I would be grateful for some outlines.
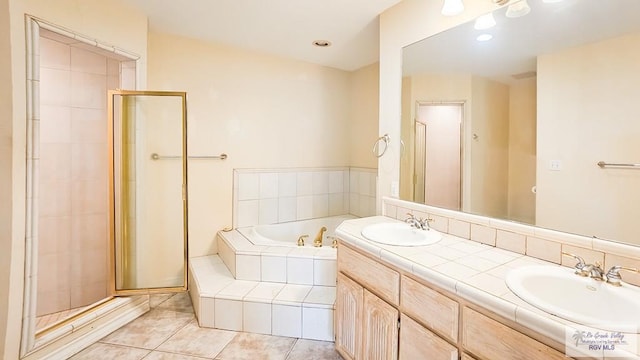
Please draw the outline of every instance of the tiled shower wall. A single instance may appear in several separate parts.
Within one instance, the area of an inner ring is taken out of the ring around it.
[[[90,304],[107,296],[108,275],[107,271],[108,249],[108,180],[107,89],[120,87],[120,61],[62,42],[40,37],[40,151],[38,183],[39,187],[38,219],[39,223],[37,315],[47,314]]]
[[[376,169],[340,167],[342,168],[265,169],[234,169],[233,210],[233,222],[234,228],[263,224],[270,224],[347,214],[359,216],[375,215]]]

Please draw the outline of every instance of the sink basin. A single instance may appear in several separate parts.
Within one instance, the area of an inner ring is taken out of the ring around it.
[[[379,223],[366,226],[361,231],[362,236],[371,241],[383,244],[401,246],[421,246],[433,244],[441,240],[442,236],[440,233],[432,229],[426,230],[416,229],[405,223]]]
[[[544,311],[570,321],[604,330],[638,333],[640,325],[640,289],[627,284],[617,287],[602,281],[576,275],[573,269],[567,268],[539,265],[541,266],[529,266],[515,269],[507,273],[506,282],[509,289],[526,302]]]

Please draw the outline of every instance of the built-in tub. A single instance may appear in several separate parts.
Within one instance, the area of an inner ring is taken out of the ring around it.
[[[254,245],[275,246],[297,246],[297,240],[304,235],[309,235],[305,240],[305,246],[313,246],[313,242],[322,227],[326,227],[327,229],[323,236],[323,246],[331,246],[336,228],[345,220],[356,218],[350,215],[335,216],[313,219],[282,223],[267,225],[258,225],[250,227],[236,229]]]

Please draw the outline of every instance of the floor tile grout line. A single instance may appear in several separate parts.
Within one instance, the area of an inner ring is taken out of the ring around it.
[[[293,351],[293,350],[297,344],[299,342],[300,338],[295,338],[297,339],[293,342],[291,347],[288,352],[287,352],[285,357],[284,360],[288,360],[289,359],[291,354]]]

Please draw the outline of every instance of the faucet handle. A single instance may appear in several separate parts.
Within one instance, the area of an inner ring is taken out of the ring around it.
[[[625,267],[617,265],[612,267],[611,267],[606,274],[607,282],[608,283],[614,286],[621,286],[621,282],[622,278],[620,274],[619,275],[619,271],[623,270],[635,273],[639,273],[640,271],[636,268]]]
[[[576,270],[575,273],[581,276],[588,276],[590,271],[590,269],[585,269],[587,266],[583,258],[577,255],[562,251],[562,255],[574,258],[577,262],[574,268]]]

